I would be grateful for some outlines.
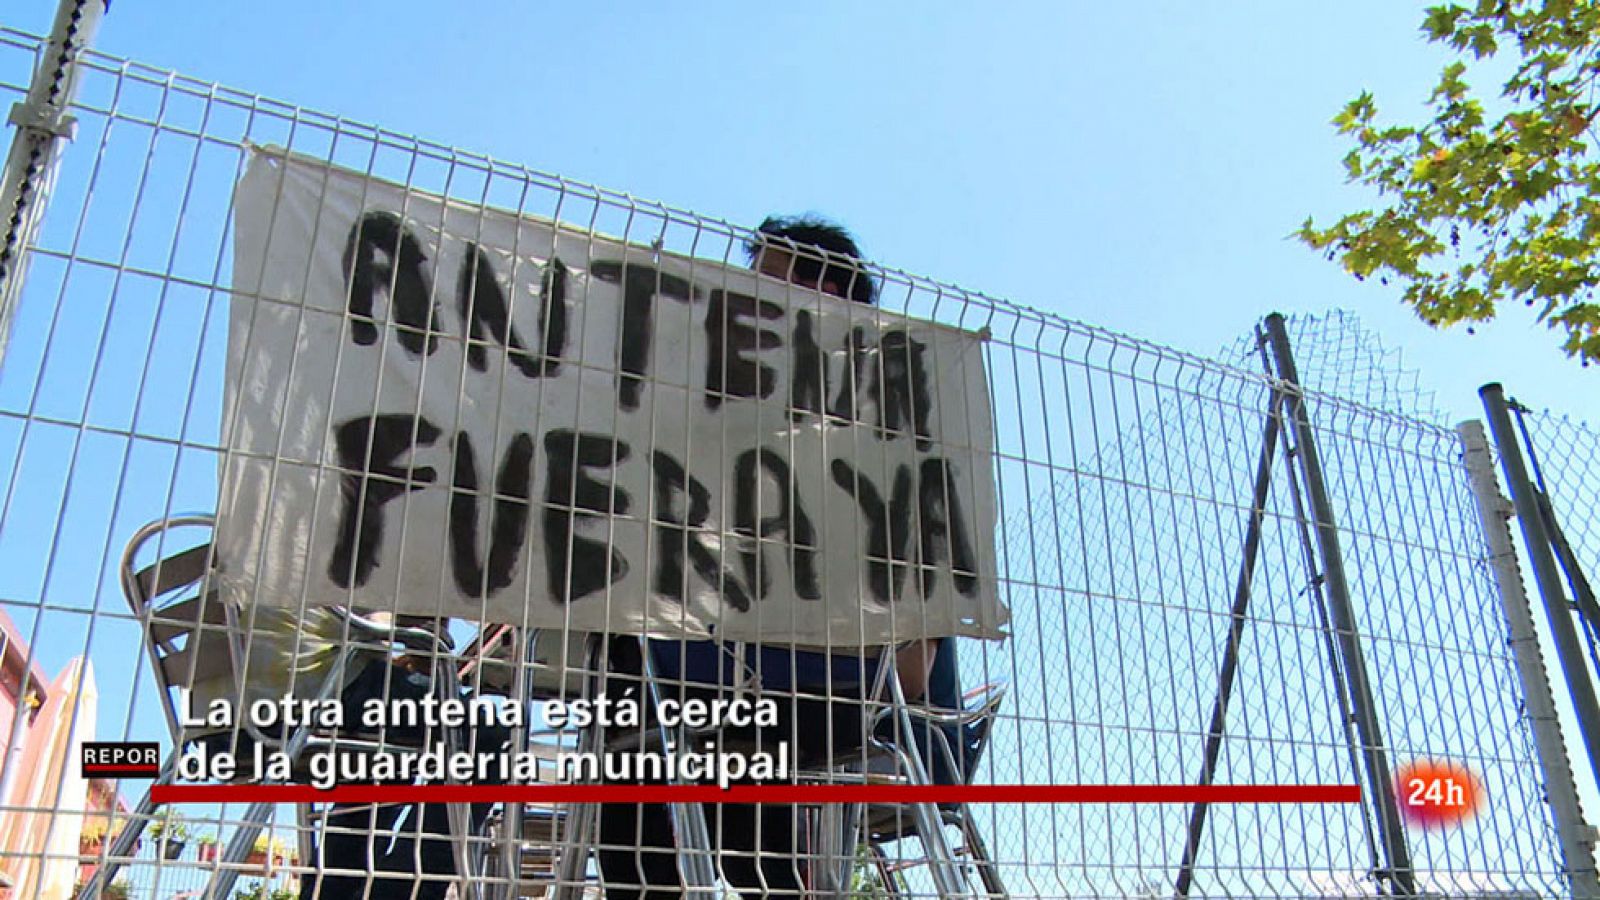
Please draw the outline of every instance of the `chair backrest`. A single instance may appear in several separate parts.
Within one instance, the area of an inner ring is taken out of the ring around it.
[[[961,756],[959,761],[962,768],[962,784],[970,783],[986,748],[1003,699],[1008,687],[1005,682],[991,682],[969,693],[969,701],[964,709],[982,712],[974,720],[961,727]]]
[[[963,722],[938,724],[924,720],[914,721],[914,736],[918,750],[935,784],[960,785],[969,783],[975,774],[1007,687],[1004,682],[992,682],[970,691],[962,692],[958,658],[958,640],[954,638],[941,639],[928,682],[927,704],[934,712],[963,713]]]
[[[210,516],[193,515],[164,518],[140,528],[131,538],[122,557],[120,575],[124,596],[144,632],[145,643],[164,703],[164,710],[174,742],[181,740],[178,690],[190,687],[194,682],[230,677],[236,672],[237,659],[226,604],[219,593],[209,588],[208,576],[215,555],[209,539],[135,569],[143,551],[153,542],[161,553],[171,544],[180,542],[172,534],[182,528],[208,529],[214,524]]]

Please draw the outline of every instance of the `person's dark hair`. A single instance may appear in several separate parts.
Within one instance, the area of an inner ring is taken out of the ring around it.
[[[794,253],[793,268],[794,277],[819,284],[830,281],[844,288],[844,296],[857,302],[872,304],[876,298],[876,283],[862,265],[861,252],[853,237],[844,227],[818,216],[803,215],[799,216],[768,216],[758,227],[758,236],[745,244],[750,264],[757,263],[764,248],[771,245]]]

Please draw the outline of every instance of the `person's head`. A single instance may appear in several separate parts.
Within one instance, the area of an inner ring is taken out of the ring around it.
[[[861,264],[861,253],[853,237],[841,226],[817,216],[805,215],[790,217],[769,216],[758,226],[758,236],[745,246],[752,267],[764,274],[806,287],[816,288],[835,296],[869,304],[876,300],[876,284]]]

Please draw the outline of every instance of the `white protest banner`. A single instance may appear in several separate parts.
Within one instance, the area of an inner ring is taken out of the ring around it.
[[[992,427],[980,336],[903,317],[716,262],[665,254],[527,216],[442,199],[279,151],[255,150],[236,192],[234,263],[218,548],[223,583],[247,602],[280,606],[329,604],[582,630],[857,646],[925,636],[1000,636],[1008,616],[997,595]]]

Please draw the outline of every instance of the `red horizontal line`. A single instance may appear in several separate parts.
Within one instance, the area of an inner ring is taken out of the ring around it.
[[[963,786],[737,784],[725,790],[713,785],[434,785],[340,785],[324,791],[307,785],[157,785],[152,790],[152,799],[159,803],[267,802],[272,803],[403,803],[426,802],[467,803],[517,802],[530,803],[657,803],[680,802],[725,803],[967,803],[1182,803],[1357,803],[1362,798],[1359,785],[985,785]]]
[[[82,767],[82,771],[86,774],[119,773],[138,773],[154,775],[158,774],[160,767],[149,765],[123,765],[101,764],[89,764]]]

